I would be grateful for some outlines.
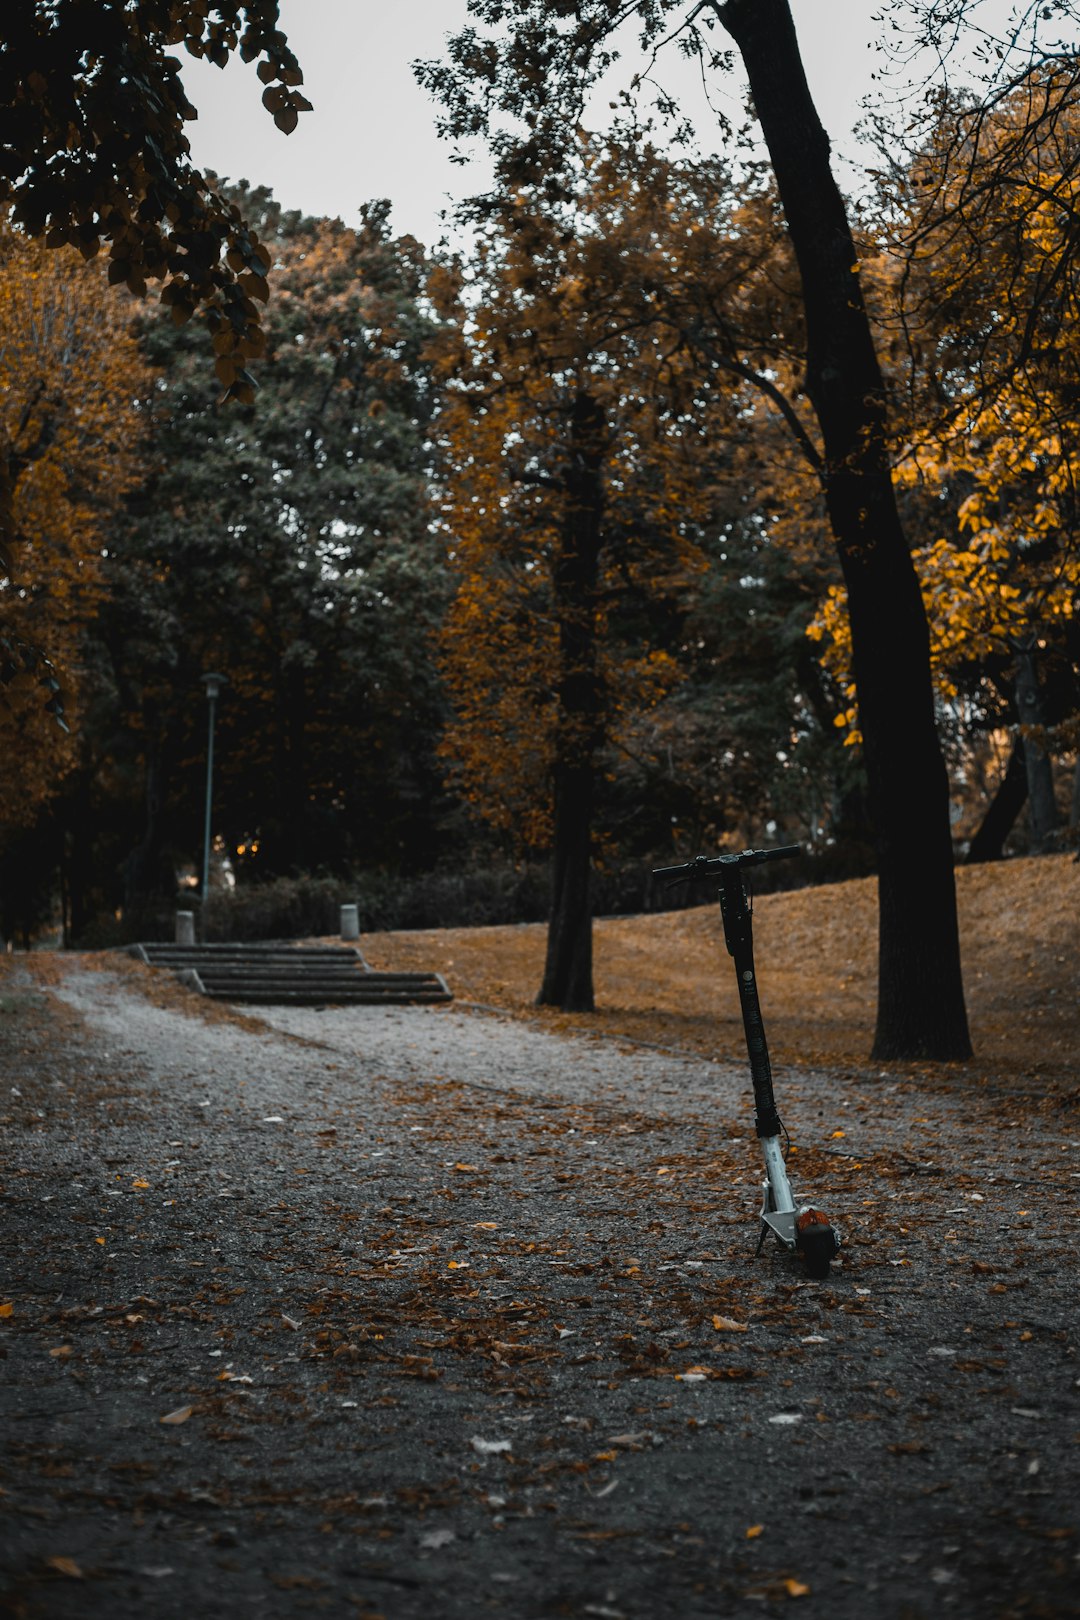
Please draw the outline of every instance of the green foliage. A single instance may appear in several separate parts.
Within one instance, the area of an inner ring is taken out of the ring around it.
[[[639,848],[670,846],[687,854],[726,843],[753,845],[776,835],[824,849],[835,836],[852,837],[859,770],[833,726],[834,699],[830,678],[821,668],[806,635],[828,566],[813,549],[795,550],[766,523],[748,521],[735,498],[719,511],[699,542],[710,566],[693,580],[670,643],[681,677],[665,702],[627,731],[623,767],[610,792],[618,794],[624,834],[634,827]]]
[[[410,877],[376,871],[362,872],[347,880],[302,876],[211,895],[205,914],[206,938],[216,940],[317,937],[339,933],[341,904],[357,904],[362,933],[404,929],[482,926],[538,920],[546,914],[548,887],[546,870],[542,867],[499,865],[441,871]]]
[[[206,381],[195,343],[186,331],[147,322],[142,337],[162,376],[149,410],[153,473],[110,547],[111,600],[104,628],[123,741],[111,751],[159,773],[168,810],[153,833],[157,845],[194,853],[200,840],[207,720],[201,673],[213,668],[228,678],[217,707],[215,822],[230,846],[259,844],[255,871],[266,874],[317,865],[339,871],[360,861],[423,864],[432,860],[432,815],[441,800],[431,760],[441,701],[426,645],[447,594],[430,528],[426,436],[433,395],[423,352],[432,325],[420,305],[425,263],[417,243],[388,237],[385,207],[370,208],[362,231],[280,213],[267,193],[236,194],[276,249],[276,291],[267,313],[268,348],[258,406],[221,409]]]

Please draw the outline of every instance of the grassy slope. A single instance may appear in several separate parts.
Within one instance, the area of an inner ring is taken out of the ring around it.
[[[541,975],[546,929],[541,925],[367,935],[361,943],[370,964],[378,969],[425,968],[443,972],[458,998],[494,1005],[560,1027],[593,1030],[738,1060],[744,1056],[733,975],[724,948],[716,906],[669,914],[601,919],[595,925],[596,1015],[563,1015],[532,1006]],[[1033,1078],[1054,1091],[1076,1088],[1080,1048],[1080,866],[1067,854],[959,869],[957,879],[968,1008],[977,1057],[968,1072],[1006,1084]],[[876,901],[874,880],[858,880],[826,887],[760,897],[755,906],[755,937],[763,1006],[771,1049],[778,1062],[853,1067],[865,1064],[872,1037],[876,988]]]

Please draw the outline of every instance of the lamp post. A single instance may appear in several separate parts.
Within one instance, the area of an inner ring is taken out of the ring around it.
[[[225,678],[218,673],[207,673],[201,678],[206,687],[209,711],[205,814],[204,831],[202,899],[205,906],[209,893],[209,870],[211,835],[212,791],[214,739],[216,701]]]

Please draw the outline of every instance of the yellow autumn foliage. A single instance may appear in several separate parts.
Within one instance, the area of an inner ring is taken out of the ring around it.
[[[1080,129],[1071,78],[1039,73],[988,117],[947,117],[915,168],[909,217],[896,228],[910,250],[904,274],[880,283],[917,366],[905,413],[897,422],[895,480],[931,527],[913,554],[930,625],[932,668],[937,691],[946,702],[958,696],[958,682],[992,658],[1004,667],[1022,644],[1064,647],[1080,603],[1077,479],[1080,466],[1080,273],[1076,262],[1075,220],[1080,203],[1080,181],[1072,155]],[[836,722],[856,742],[856,699],[844,589],[833,585],[809,630],[848,699]],[[932,189],[932,207],[918,199]]]

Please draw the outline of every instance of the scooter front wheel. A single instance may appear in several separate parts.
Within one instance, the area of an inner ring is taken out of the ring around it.
[[[828,1277],[831,1261],[840,1249],[840,1243],[834,1228],[821,1212],[807,1209],[796,1221],[796,1247],[803,1257],[809,1276],[816,1280],[823,1280]]]

